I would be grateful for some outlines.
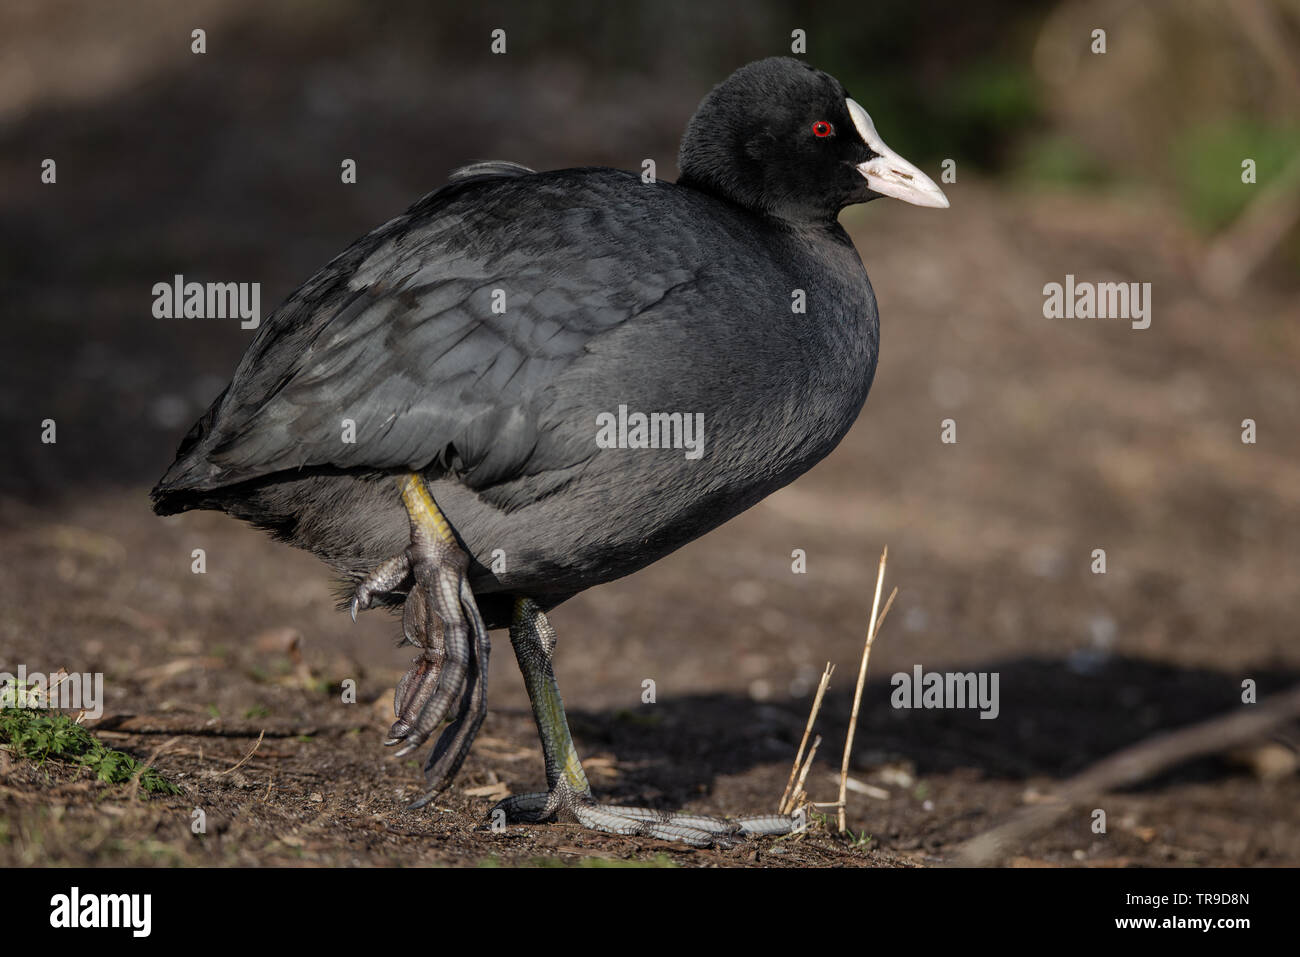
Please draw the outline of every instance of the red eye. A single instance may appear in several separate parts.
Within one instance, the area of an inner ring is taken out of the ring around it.
[[[828,121],[816,121],[812,126],[812,130],[815,136],[822,138],[831,136],[834,132],[833,127]]]

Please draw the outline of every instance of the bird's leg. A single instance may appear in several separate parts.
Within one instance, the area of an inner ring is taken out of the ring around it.
[[[590,829],[616,834],[646,836],[704,846],[715,844],[726,846],[749,836],[787,834],[797,826],[792,815],[764,815],[731,820],[707,815],[678,814],[647,808],[601,805],[594,800],[570,733],[553,668],[556,633],[539,606],[528,598],[519,598],[515,604],[510,631],[511,642],[523,674],[542,745],[549,791],[514,795],[498,803],[494,811],[503,811],[506,821],[533,823],[556,818],[571,819]]]
[[[352,614],[369,606],[374,597],[410,582],[403,610],[403,629],[407,639],[422,650],[408,673],[398,682],[394,705],[396,719],[384,744],[399,747],[398,756],[413,752],[429,738],[459,699],[457,715],[438,740],[424,768],[430,788],[412,807],[420,807],[447,786],[461,765],[486,714],[486,684],[489,648],[488,635],[470,588],[467,574],[469,559],[420,475],[411,473],[398,479],[402,500],[410,520],[411,542],[403,554],[385,561],[357,586],[352,603]]]

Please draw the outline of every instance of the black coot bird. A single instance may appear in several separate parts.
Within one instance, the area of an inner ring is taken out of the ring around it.
[[[878,317],[869,277],[836,215],[848,205],[888,195],[925,207],[949,205],[936,184],[885,146],[867,113],[834,78],[795,59],[773,58],[746,65],[710,92],[690,121],[680,147],[678,183],[646,182],[636,174],[601,167],[538,172],[506,162],[473,165],[332,260],[264,322],[226,389],[184,438],[174,463],[151,493],[158,514],[218,508],[315,554],[343,574],[354,614],[375,604],[401,606],[405,637],[422,651],[398,686],[389,744],[413,751],[450,717],[426,765],[428,799],[450,783],[486,713],[487,629],[508,626],[543,743],[549,792],[511,797],[499,805],[509,820],[573,819],[593,829],[707,843],[733,835],[786,832],[789,817],[725,819],[596,804],[571,739],[551,663],[557,637],[544,613],[581,590],[637,571],[740,513],[807,470],[837,446],[864,404],[877,362]]]

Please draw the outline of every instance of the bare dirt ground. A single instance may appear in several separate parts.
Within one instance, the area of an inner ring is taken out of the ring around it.
[[[476,80],[416,103],[392,94],[352,104],[324,65],[307,67],[292,87],[265,86],[256,44],[241,45],[245,59],[217,78],[167,70],[102,102],[49,105],[0,127],[7,352],[0,402],[7,460],[0,489],[0,668],[104,672],[108,715],[98,734],[155,765],[185,794],[144,800],[51,764],[40,768],[0,753],[0,864],[492,864],[639,862],[693,866],[915,866],[949,861],[955,847],[1098,759],[1153,734],[1240,708],[1241,681],[1254,678],[1263,700],[1300,679],[1295,617],[1300,595],[1300,328],[1295,301],[1261,283],[1230,303],[1209,300],[1195,282],[1201,248],[1157,201],[1016,193],[971,179],[946,187],[954,206],[942,214],[877,203],[846,215],[881,302],[883,355],[866,411],[839,450],[796,484],[649,570],[574,599],[556,611],[559,679],[593,786],[606,799],[729,814],[769,811],[779,798],[823,662],[838,666],[819,730],[826,740],[808,790],[831,801],[880,547],[890,545],[889,581],[901,592],[873,654],[852,773],[887,796],[849,792],[848,820],[859,841],[823,834],[708,851],[553,826],[485,830],[484,816],[498,797],[544,784],[535,733],[508,641],[498,632],[490,679],[491,715],[455,786],[425,811],[404,810],[421,789],[420,760],[392,760],[379,745],[408,652],[395,646],[396,622],[371,612],[354,625],[336,609],[324,566],[218,514],[154,518],[146,494],[186,428],[224,383],[248,339],[233,323],[169,325],[149,316],[149,285],[176,272],[263,281],[266,308],[357,235],[430,188],[457,162],[494,154],[545,166],[633,160],[605,155],[571,125],[563,151],[547,152],[567,103],[533,102],[527,127],[496,136],[489,108],[477,109],[472,148],[444,142]],[[1267,771],[1256,747],[1243,755],[1194,762],[1105,800],[1108,833],[1092,834],[1088,807],[1012,850],[1012,863],[1055,865],[1300,865],[1300,781],[1293,764]],[[1042,318],[1042,285],[1066,276],[1153,282],[1153,325]],[[892,709],[888,676],[920,664],[929,670],[999,672],[1001,715]],[[666,157],[694,94],[660,100],[645,132]],[[338,199],[336,158],[364,142],[363,187]],[[46,154],[62,157],[57,193],[12,185]],[[623,102],[575,84],[599,121]],[[373,82],[410,91],[400,63]],[[44,417],[58,420],[58,445],[39,444]],[[940,443],[941,419],[957,421],[957,444]],[[191,549],[206,549],[207,574],[191,574]],[[1107,574],[1091,574],[1092,549],[1107,549]],[[1240,442],[1245,417],[1258,420],[1258,444]],[[353,678],[359,703],[341,704],[338,685]],[[791,550],[806,550],[807,574],[791,573]],[[207,834],[190,834],[193,809],[206,812]],[[656,681],[657,704],[641,704],[643,680]],[[293,174],[303,155],[321,159],[317,171]]]

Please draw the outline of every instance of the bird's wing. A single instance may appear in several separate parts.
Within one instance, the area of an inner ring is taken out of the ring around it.
[[[538,392],[586,351],[592,339],[626,322],[697,278],[689,250],[646,249],[617,194],[629,187],[600,178],[585,193],[568,180],[493,171],[456,179],[349,249],[299,290],[260,330],[201,438],[164,479],[160,488],[210,489],[279,472],[311,467],[447,469],[476,489],[525,473],[538,441]]]

